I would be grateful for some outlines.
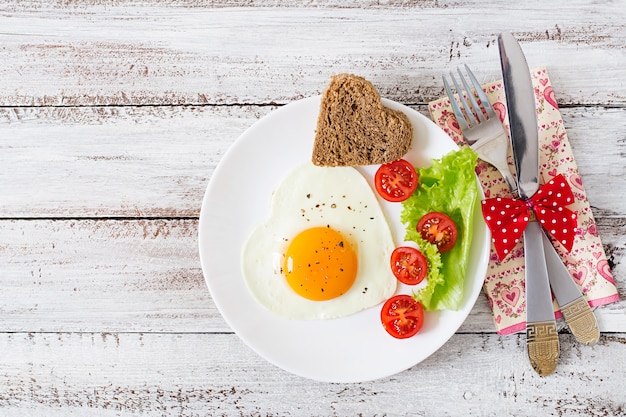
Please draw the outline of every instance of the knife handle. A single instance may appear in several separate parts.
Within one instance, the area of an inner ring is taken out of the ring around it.
[[[543,234],[541,227],[537,221],[530,221],[524,231],[525,271],[526,278],[527,334],[527,345],[529,360],[534,370],[541,376],[545,376],[551,374],[557,366],[560,349],[552,299],[551,294],[543,242],[542,238]]]
[[[559,349],[560,349],[556,322],[552,321],[544,322],[527,323],[527,343],[528,355],[532,368],[541,376],[546,376],[552,373],[555,369],[557,365],[559,356]]]

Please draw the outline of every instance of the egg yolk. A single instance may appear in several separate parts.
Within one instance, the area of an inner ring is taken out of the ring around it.
[[[305,230],[294,238],[287,249],[283,269],[290,287],[298,294],[307,299],[318,301],[330,300],[344,294],[353,284],[357,275],[357,255],[347,240],[338,232],[328,227],[317,227]]]

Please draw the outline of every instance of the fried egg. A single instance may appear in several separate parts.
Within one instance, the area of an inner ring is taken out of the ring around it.
[[[397,282],[389,267],[389,257],[395,246],[391,231],[378,201],[367,181],[356,169],[349,167],[318,167],[308,161],[286,176],[274,192],[269,218],[253,230],[244,245],[242,256],[242,271],[247,286],[257,301],[270,310],[286,318],[305,320],[330,319],[349,315],[376,305],[394,294]]]

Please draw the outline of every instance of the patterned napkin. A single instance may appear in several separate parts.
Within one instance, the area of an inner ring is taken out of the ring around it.
[[[578,213],[578,227],[572,251],[566,254],[562,246],[557,244],[556,248],[574,280],[581,289],[591,307],[599,306],[618,301],[618,295],[612,275],[574,158],[546,68],[542,67],[531,71],[537,104],[540,148],[540,184],[560,174],[566,177],[574,191],[575,203],[567,207]],[[504,260],[500,263],[492,244],[490,261],[483,289],[489,301],[498,334],[505,335],[525,330],[526,309],[523,243],[521,241]],[[429,103],[429,110],[432,118],[459,146],[466,146],[450,105],[450,100],[446,97]],[[490,165],[479,160],[476,170],[486,197],[512,196],[499,172]],[[483,85],[491,103],[508,130],[508,124],[505,94],[502,80]],[[556,318],[561,317],[558,305],[554,303]],[[513,167],[513,160],[509,154],[509,164]]]

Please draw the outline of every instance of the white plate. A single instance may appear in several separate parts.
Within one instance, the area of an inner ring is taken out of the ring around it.
[[[421,332],[413,338],[398,340],[388,335],[382,327],[379,317],[381,305],[344,318],[320,321],[299,321],[285,319],[268,311],[255,300],[248,290],[241,273],[241,252],[245,240],[253,228],[268,217],[272,192],[286,174],[310,157],[321,97],[317,96],[291,103],[269,114],[244,132],[226,153],[212,176],[203,201],[199,225],[199,248],[202,267],[207,284],[214,301],[226,321],[238,336],[263,358],[289,372],[315,380],[334,382],[360,382],[389,376],[419,363],[440,348],[458,329],[469,313],[480,291],[486,272],[489,254],[490,236],[480,214],[479,201],[475,208],[473,237],[468,267],[463,307],[458,311],[428,312]],[[405,158],[417,166],[427,166],[433,158],[438,158],[457,147],[445,133],[427,118],[407,107],[388,100],[382,100],[386,106],[404,111],[414,126],[414,138],[410,152]],[[399,220],[401,205],[381,201],[397,245],[403,243],[404,227]],[[371,184],[376,165],[360,169]],[[399,292],[410,293],[410,289],[401,285]]]

